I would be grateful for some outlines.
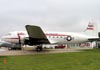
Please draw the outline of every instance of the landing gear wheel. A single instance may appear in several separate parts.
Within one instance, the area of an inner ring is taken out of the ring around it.
[[[37,46],[36,50],[37,52],[41,52],[43,50],[42,46]]]
[[[10,47],[8,47],[9,52],[11,50],[13,49]]]

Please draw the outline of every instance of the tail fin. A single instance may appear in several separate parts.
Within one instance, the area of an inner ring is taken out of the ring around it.
[[[98,37],[98,28],[96,23],[94,22],[89,22],[89,23],[85,31],[85,35],[86,34],[93,37]]]

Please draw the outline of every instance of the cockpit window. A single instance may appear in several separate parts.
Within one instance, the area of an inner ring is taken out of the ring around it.
[[[7,35],[12,35],[10,33]]]
[[[9,35],[11,35],[11,33],[6,34]]]

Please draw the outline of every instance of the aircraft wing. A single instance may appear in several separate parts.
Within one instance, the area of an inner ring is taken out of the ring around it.
[[[42,30],[39,26],[30,25],[26,25],[26,29],[28,33],[29,37],[29,42],[34,45],[45,44],[49,44],[50,43],[46,36]]]

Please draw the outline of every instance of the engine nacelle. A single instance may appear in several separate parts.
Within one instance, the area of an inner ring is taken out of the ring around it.
[[[73,40],[72,39],[72,37],[71,36],[67,36],[66,40],[69,41]]]

